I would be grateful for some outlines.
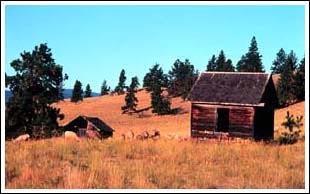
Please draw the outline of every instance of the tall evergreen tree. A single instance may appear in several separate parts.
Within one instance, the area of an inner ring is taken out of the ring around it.
[[[88,83],[85,89],[85,93],[84,96],[85,98],[90,97],[91,97],[92,90],[91,89],[89,84]]]
[[[217,71],[225,71],[226,59],[225,55],[223,51],[224,50],[221,50],[218,57],[217,58],[216,62],[217,66]]]
[[[235,70],[235,68],[232,63],[231,59],[228,59],[226,62],[224,71],[229,72],[234,72]]]
[[[206,70],[209,71],[216,71],[217,70],[217,66],[216,61],[217,60],[215,56],[216,55],[212,55],[211,59],[208,61],[207,68]]]
[[[162,114],[169,114],[171,111],[170,106],[170,102],[168,98],[163,96],[162,93],[162,87],[167,87],[168,83],[168,78],[166,74],[165,75],[163,71],[159,64],[155,64],[152,68],[150,68],[148,73],[144,76],[143,83],[143,87],[146,87],[147,91],[151,91],[151,99],[152,111],[153,113]]]
[[[254,36],[251,41],[251,43],[248,51],[243,59],[241,58],[242,61],[239,61],[237,65],[237,71],[242,72],[263,72],[265,71],[263,66],[262,64],[261,57],[263,57],[259,54],[256,40],[255,36]]]
[[[150,68],[148,73],[144,76],[143,83],[143,87],[147,87],[146,88],[147,91],[151,91],[154,89],[152,89],[155,82],[159,82],[159,84],[163,87],[167,87],[168,83],[168,78],[166,74],[165,75],[162,69],[159,65],[160,64],[155,64],[154,66]]]
[[[133,77],[130,86],[128,88],[127,93],[125,97],[125,102],[126,104],[121,108],[123,111],[123,113],[129,112],[129,113],[137,111],[136,110],[136,108],[138,100],[135,95],[136,92],[137,94],[137,89],[139,85],[138,79],[135,75],[135,77]]]
[[[153,109],[152,112],[155,113],[160,114],[158,115],[170,114],[171,112],[170,103],[171,105],[169,98],[165,97],[162,95],[162,91],[161,87],[160,82],[154,82],[152,89],[151,96],[151,104]]]
[[[296,73],[295,73],[293,78],[294,80],[293,89],[293,93],[295,97],[298,101],[304,100],[305,98],[305,58],[303,58],[300,62],[297,69]]]
[[[246,67],[247,63],[246,65],[246,59],[245,55],[242,55],[240,60],[237,62],[236,66],[236,70],[239,72],[244,71],[242,70],[247,68]]]
[[[276,58],[273,62],[271,68],[272,74],[277,74],[281,73],[284,65],[286,61],[287,56],[283,48],[281,48],[277,54],[277,56]]]
[[[120,96],[120,94],[124,94],[124,90],[126,87],[125,82],[126,80],[125,71],[126,70],[122,69],[119,77],[119,82],[114,91],[118,93]]]
[[[73,92],[72,90],[71,102],[75,102],[82,101],[83,99],[83,95],[82,97],[83,92],[82,87],[82,83],[79,81],[77,79],[74,85]]]
[[[110,90],[110,87],[107,86],[107,84],[106,80],[104,80],[101,87],[101,96],[109,94]]]
[[[181,96],[184,101],[188,94],[198,75],[196,73],[194,67],[187,58],[184,63],[178,59],[177,59],[173,65],[171,70],[169,72],[169,80],[168,91],[170,95],[179,96]]]
[[[278,94],[279,102],[281,106],[286,106],[290,104],[295,100],[294,93],[294,72],[296,68],[297,59],[295,54],[292,50],[287,57],[287,59],[285,63],[284,64],[282,71],[280,75],[280,78],[278,82],[277,90]]]
[[[55,61],[52,56],[51,49],[45,44],[36,45],[32,52],[25,52],[21,53],[21,59],[13,60],[10,64],[12,68],[16,71],[16,74],[11,76],[5,76],[5,84],[11,91],[12,95],[8,100],[5,110],[5,122],[6,138],[10,138],[13,136],[23,133],[28,133],[32,137],[49,137],[53,134],[53,130],[58,128],[58,119],[63,119],[64,115],[60,113],[60,109],[51,106],[51,104],[62,99],[62,89],[61,87],[64,81],[68,79],[67,74],[63,75],[63,69],[61,65],[55,63]]]
[[[214,54],[211,59],[209,61],[207,67],[207,71],[220,71],[229,72],[233,72],[235,68],[234,67],[231,60],[229,59],[226,60],[226,57],[223,50],[221,50],[217,58]]]

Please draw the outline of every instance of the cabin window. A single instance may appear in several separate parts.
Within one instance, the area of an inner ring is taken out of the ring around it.
[[[228,132],[229,124],[229,109],[225,108],[218,108],[217,111],[217,124],[216,131],[219,132]]]

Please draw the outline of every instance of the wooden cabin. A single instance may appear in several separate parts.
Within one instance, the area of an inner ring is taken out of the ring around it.
[[[64,129],[67,131],[72,131],[76,133],[80,137],[84,137],[88,134],[98,134],[99,136],[99,138],[105,138],[113,136],[113,129],[101,120],[100,119],[96,117],[79,116],[77,117],[64,126]]]
[[[191,137],[209,137],[224,133],[229,136],[238,137],[245,137],[257,139],[273,139],[274,131],[274,109],[278,106],[278,101],[274,83],[270,74],[264,73],[238,72],[202,72],[199,76],[192,88],[188,98],[191,102]]]

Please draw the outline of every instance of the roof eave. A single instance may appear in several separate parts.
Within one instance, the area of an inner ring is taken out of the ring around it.
[[[201,77],[202,73],[201,72],[198,76],[198,77],[193,85],[186,98],[184,99],[189,100],[190,100],[191,94],[194,89],[196,86]]]
[[[216,105],[234,106],[241,106],[256,107],[264,107],[265,105],[265,103],[252,104],[246,103],[233,103],[217,102],[211,102],[195,101],[191,101],[192,104],[201,104]]]

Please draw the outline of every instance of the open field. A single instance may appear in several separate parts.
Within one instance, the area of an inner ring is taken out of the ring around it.
[[[181,112],[175,115],[155,116],[149,109],[142,116],[121,114],[121,107],[124,102],[124,95],[120,96],[107,96],[90,98],[75,104],[66,100],[57,104],[65,115],[65,119],[59,123],[63,124],[81,114],[98,117],[116,130],[113,138],[99,142],[82,140],[82,142],[66,141],[62,138],[56,138],[45,140],[24,142],[15,144],[9,141],[6,142],[5,159],[6,188],[151,188],[259,188],[304,188],[305,184],[304,174],[305,148],[304,140],[293,145],[283,146],[259,143],[242,143],[182,141],[170,140],[163,138],[156,141],[150,140],[145,141],[131,140],[124,141],[119,138],[121,133],[131,130],[137,133],[145,130],[158,129],[164,137],[168,134],[189,135],[189,119],[190,103],[183,101],[179,98],[172,98],[172,108],[180,108]],[[304,101],[283,109],[277,110],[275,116],[275,137],[284,129],[280,126],[288,110],[295,115],[304,115]],[[139,91],[138,96],[140,109],[150,106],[149,92]]]
[[[235,143],[231,144],[207,142],[199,143],[187,141],[181,142],[172,140],[128,141],[124,142],[116,139],[106,140],[102,142],[93,141],[73,142],[66,142],[62,139],[53,139],[37,142],[33,141],[17,144],[6,142],[6,188],[206,188],[304,188],[304,142],[288,146],[265,145],[258,143]]]

